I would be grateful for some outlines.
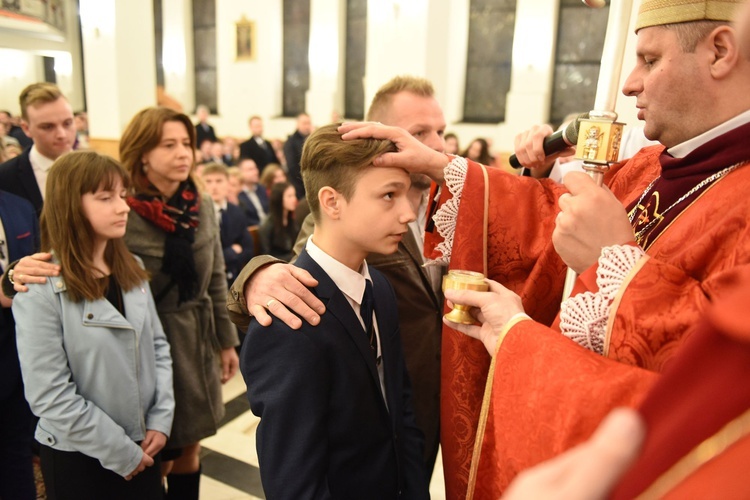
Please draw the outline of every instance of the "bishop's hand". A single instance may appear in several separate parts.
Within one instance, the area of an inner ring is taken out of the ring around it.
[[[625,244],[634,240],[633,230],[628,219],[626,211],[622,204],[606,186],[600,187],[586,173],[572,172],[565,176],[564,183],[570,192],[560,196],[558,204],[561,211],[557,217],[552,239],[555,249],[565,263],[580,274],[598,261],[602,248],[608,246]]]

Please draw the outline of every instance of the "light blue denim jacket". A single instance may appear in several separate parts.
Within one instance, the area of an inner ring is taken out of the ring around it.
[[[27,399],[33,412],[40,418],[35,436],[40,443],[61,451],[77,451],[99,460],[102,466],[125,477],[141,463],[142,451],[136,442],[145,439],[146,429],[159,431],[169,436],[174,412],[174,401],[170,350],[147,282],[122,293],[126,318],[105,298],[94,301],[71,302],[62,277],[52,277],[44,284],[29,284],[29,292],[16,295],[12,308],[16,323],[18,349]]]

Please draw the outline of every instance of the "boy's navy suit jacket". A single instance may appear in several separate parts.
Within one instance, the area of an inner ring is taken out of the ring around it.
[[[304,322],[300,330],[292,330],[275,317],[270,327],[264,328],[255,321],[251,323],[241,353],[241,369],[248,387],[247,393],[253,413],[261,418],[257,433],[257,444],[263,487],[269,499],[333,498],[360,499],[429,498],[428,479],[422,458],[423,436],[416,426],[411,405],[411,389],[401,349],[394,292],[382,274],[370,268],[374,288],[375,308],[380,337],[387,403],[383,399],[374,358],[366,335],[357,316],[344,295],[316,262],[304,250],[294,264],[308,271],[320,284],[311,291],[327,306],[319,325],[314,327]]]

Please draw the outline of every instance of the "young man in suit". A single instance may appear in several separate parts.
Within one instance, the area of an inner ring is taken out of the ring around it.
[[[34,145],[26,150],[20,155],[0,165],[0,186],[6,191],[26,199],[30,201],[39,216],[42,208],[47,172],[57,158],[63,154],[71,151],[76,139],[76,131],[72,108],[57,86],[50,83],[36,83],[28,86],[21,92],[19,100],[22,117],[22,129],[34,141]]]
[[[279,320],[266,327],[253,320],[242,350],[241,366],[252,411],[261,418],[256,436],[263,489],[269,498],[428,498],[428,479],[422,456],[423,437],[415,422],[411,404],[411,388],[401,348],[396,300],[392,287],[378,271],[368,268],[365,258],[370,252],[393,253],[416,216],[408,198],[410,177],[399,168],[370,168],[374,158],[394,148],[389,142],[371,140],[354,143],[342,142],[334,124],[321,128],[309,137],[302,156],[302,169],[308,201],[316,221],[315,231],[295,264],[310,273],[319,284],[311,290],[327,307],[317,328],[306,324],[297,332]]]
[[[10,307],[11,303],[4,293],[0,292],[0,374],[0,430],[0,498],[24,500],[32,500],[36,498],[36,492],[32,464],[33,416],[25,398],[19,363],[15,337],[15,325]],[[39,247],[39,236],[37,216],[31,203],[17,196],[0,191],[0,273],[4,271],[10,262],[31,254]]]
[[[245,216],[240,208],[226,200],[229,187],[227,170],[225,166],[217,163],[210,163],[204,166],[201,178],[210,197],[212,198],[220,230],[220,236],[223,250],[227,280],[230,285],[244,266],[254,255],[254,245],[253,238],[247,229]]]
[[[422,245],[429,185],[422,176],[414,176],[409,194],[419,219],[411,223],[396,252],[388,255],[374,253],[367,257],[368,265],[382,272],[393,286],[398,302],[400,328],[404,352],[413,390],[413,403],[417,424],[425,436],[425,462],[428,470],[433,471],[439,447],[440,411],[440,372],[443,296],[440,287],[442,268],[437,266],[424,266]],[[268,256],[257,256],[246,266],[229,291],[227,306],[233,321],[244,330],[249,322],[249,312],[265,325],[272,320],[263,306],[275,298],[271,312],[278,318],[292,326],[301,324],[300,318],[285,309],[284,304],[311,324],[316,324],[324,309],[310,309],[305,304],[322,306],[303,285],[311,285],[301,270]],[[380,87],[373,99],[367,114],[367,119],[403,128],[424,144],[438,151],[444,151],[443,135],[446,125],[442,110],[435,97],[432,83],[422,78],[403,75],[395,77]],[[304,221],[295,250],[302,247],[313,230],[312,217],[307,217]]]
[[[263,120],[258,116],[252,116],[249,121],[249,125],[251,133],[251,138],[240,144],[240,157],[253,159],[261,173],[267,164],[272,163],[281,163],[277,157],[271,143],[262,137],[263,131]]]
[[[264,221],[268,213],[269,207],[269,200],[265,187],[259,184],[259,170],[254,160],[247,158],[241,158],[238,165],[242,180],[242,190],[238,195],[238,200],[241,208],[245,215],[247,226],[258,226]]]

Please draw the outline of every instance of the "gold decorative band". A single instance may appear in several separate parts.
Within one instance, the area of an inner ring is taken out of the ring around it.
[[[641,29],[646,27],[704,20],[723,21],[731,21],[738,6],[743,3],[743,0],[643,0],[639,10],[635,28],[636,32]]]
[[[728,423],[714,435],[708,438],[698,445],[657,479],[650,487],[638,496],[639,500],[664,498],[664,496],[701,467],[736,443],[750,434],[750,409],[744,413]]]

